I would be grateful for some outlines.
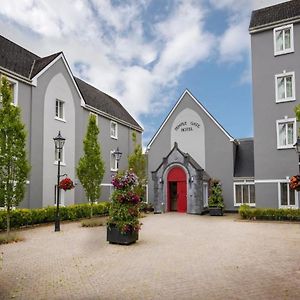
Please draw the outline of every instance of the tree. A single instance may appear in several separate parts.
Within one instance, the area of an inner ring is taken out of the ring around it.
[[[134,150],[132,154],[128,156],[128,167],[136,174],[139,179],[139,182],[136,188],[136,191],[139,196],[143,199],[145,198],[145,186],[147,182],[146,167],[146,158],[144,154],[143,155],[142,146],[138,143],[137,142],[136,134],[134,131],[132,134],[132,140],[134,144]]]
[[[2,99],[2,106],[0,110],[0,206],[5,206],[7,214],[7,235],[10,231],[10,221],[11,211],[14,206],[18,206],[24,197],[27,178],[30,170],[30,166],[26,157],[26,133],[24,124],[21,121],[21,109],[12,104],[12,92],[8,80],[4,77],[1,82],[0,92]]]
[[[85,191],[87,199],[90,203],[91,208],[90,213],[90,217],[94,216],[93,215],[93,205],[96,200],[100,198],[101,192],[101,183],[105,172],[104,163],[101,156],[101,150],[99,145],[98,140],[99,129],[96,123],[96,115],[90,115],[89,120],[87,131],[85,138],[83,142],[84,146],[84,155],[80,159],[76,171],[77,171],[77,175]]]

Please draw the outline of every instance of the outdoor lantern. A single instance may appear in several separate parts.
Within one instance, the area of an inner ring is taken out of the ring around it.
[[[298,154],[300,154],[300,139],[298,136],[297,141],[294,146],[295,146],[295,149]]]
[[[114,152],[115,160],[116,158],[117,162],[119,162],[122,156],[122,152],[119,151],[119,147],[117,147],[117,148]]]
[[[54,138],[53,139],[55,144],[55,148],[59,150],[61,150],[63,147],[66,139],[62,137],[60,131],[59,131],[58,135]]]
[[[60,217],[59,213],[60,193],[60,189],[59,185],[60,181],[61,174],[60,176],[61,157],[61,152],[65,143],[65,141],[66,139],[62,137],[60,131],[59,131],[58,135],[54,138],[53,138],[55,145],[55,149],[58,150],[58,170],[57,177],[56,196],[56,208],[55,227],[55,231],[60,231]]]

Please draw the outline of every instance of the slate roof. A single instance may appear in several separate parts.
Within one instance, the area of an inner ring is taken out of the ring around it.
[[[243,139],[239,140],[237,145],[236,147],[236,151],[234,167],[234,177],[254,177],[254,143],[252,138],[248,139]]]
[[[74,77],[80,91],[86,103],[87,104],[117,118],[133,125],[137,127],[141,130],[143,129],[140,126],[128,112],[116,99],[97,89],[89,84],[78,78]]]
[[[300,18],[300,0],[290,0],[292,1],[285,2],[275,5],[257,10],[252,12],[250,24],[249,29],[250,31],[254,29],[263,27],[268,25],[273,24],[287,20],[291,19]]]
[[[63,52],[59,52],[45,57],[40,57],[4,37],[0,35],[0,66],[6,69],[24,77],[30,80],[35,76],[57,57]],[[97,89],[78,78],[74,77],[76,83],[86,103],[91,106],[118,119],[122,120],[132,125],[142,132],[143,129],[134,119],[120,103],[115,99]]]

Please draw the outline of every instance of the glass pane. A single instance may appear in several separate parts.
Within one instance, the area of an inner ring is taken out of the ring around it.
[[[64,118],[63,109],[63,105],[64,103],[60,101],[59,104],[59,116],[62,120]]]
[[[282,51],[283,49],[283,32],[282,30],[280,31],[276,31],[276,51]]]
[[[241,196],[241,191],[242,193],[241,189],[241,185],[237,185],[235,186],[236,198],[236,202],[237,204],[241,204],[242,203]]]
[[[14,85],[16,84],[9,82],[9,87],[11,92],[12,98],[12,102],[14,102]]]
[[[287,124],[288,128],[288,143],[289,145],[293,145],[293,135],[294,137],[293,123],[289,123]]]
[[[280,183],[281,191],[281,205],[286,205],[288,204],[287,197],[287,184],[285,183]]]
[[[290,29],[285,29],[285,49],[290,49],[291,47],[291,41],[290,36],[291,34]]]
[[[115,128],[116,130],[116,125],[112,123],[111,126],[111,136],[115,137],[116,135]]]
[[[278,125],[279,135],[279,145],[281,146],[285,146],[286,144],[286,134],[285,127],[286,125],[281,123],[281,124]]]
[[[246,185],[243,185],[243,202],[244,204],[248,204],[249,203],[249,199],[248,188],[250,186]]]
[[[58,161],[58,151],[55,147],[55,161]]]
[[[285,92],[284,77],[281,77],[277,78],[277,87],[278,95],[278,99],[285,99]]]
[[[255,203],[255,185],[250,185],[250,203]]]
[[[56,112],[55,113],[56,117],[59,117],[59,103],[60,102],[56,101]]]
[[[290,196],[290,200],[289,198],[290,202],[289,205],[295,205],[295,191],[294,191],[290,189],[289,190]]]
[[[293,96],[292,83],[292,76],[288,76],[287,78],[286,76],[286,97],[291,97]]]

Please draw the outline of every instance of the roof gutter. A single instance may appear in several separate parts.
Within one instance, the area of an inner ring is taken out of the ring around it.
[[[6,75],[11,78],[16,79],[20,81],[24,82],[28,84],[33,85],[31,80],[26,77],[14,72],[0,66],[0,71],[5,75]]]

